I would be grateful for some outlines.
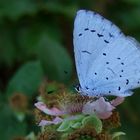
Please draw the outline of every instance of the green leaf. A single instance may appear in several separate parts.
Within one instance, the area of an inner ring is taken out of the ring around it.
[[[0,117],[0,138],[3,140],[10,140],[14,138],[15,137],[21,136],[25,136],[26,134],[27,124],[25,122],[21,122],[17,121],[12,112],[10,108],[6,105],[2,107],[0,107],[1,112]]]
[[[0,11],[0,17],[6,17],[4,16],[11,18],[9,19],[14,19],[14,20],[20,17],[21,16],[28,14],[34,14],[37,10],[37,4],[31,0],[12,0],[12,2],[9,0],[1,0],[0,3],[1,6]]]
[[[38,48],[38,45],[37,45],[40,39],[40,27],[36,26],[34,28],[33,24],[31,27],[22,27],[19,29],[18,30],[17,39],[19,46],[20,49],[19,50],[18,58],[19,60],[24,58],[24,60],[27,60],[33,57],[36,57]]]
[[[68,120],[64,120],[60,126],[58,127],[57,131],[60,132],[64,132],[69,130],[70,128],[71,122]]]
[[[46,36],[43,36],[41,42],[40,41],[39,57],[41,62],[44,69],[45,73],[50,80],[55,80],[61,82],[68,82],[71,77],[72,73],[72,62],[70,57],[65,48],[55,40],[50,38]]]
[[[61,3],[58,1],[59,2],[50,1],[46,1],[46,3],[44,3],[43,7],[49,11],[53,13],[62,14],[71,18],[72,16],[73,18],[75,14],[77,9],[78,9],[78,5],[77,7],[76,3],[71,4],[67,4]]]
[[[140,4],[140,1],[138,0],[122,0],[125,1],[126,3],[135,4]]]
[[[10,66],[12,65],[16,57],[16,51],[13,41],[13,33],[11,29],[11,28],[8,27],[3,25],[0,25],[0,53],[1,51],[0,56],[0,64],[2,64]]]
[[[102,130],[102,123],[100,119],[96,116],[95,115],[91,115],[86,117],[82,120],[82,124],[85,125],[89,125],[87,124],[92,125],[93,125],[97,132],[98,133],[100,133]]]
[[[14,113],[16,117],[19,122],[23,122],[25,118],[25,113],[24,112],[20,112],[14,111]]]
[[[112,140],[116,140],[121,136],[126,134],[123,132],[115,132],[112,136]]]
[[[13,93],[20,92],[25,94],[29,96],[33,95],[36,91],[37,92],[40,85],[43,79],[43,72],[39,62],[33,61],[34,62],[29,62],[25,64],[18,70],[10,81],[7,89],[7,95],[9,96],[13,94]]]
[[[128,11],[121,12],[119,15],[121,22],[122,20],[123,25],[127,25],[127,31],[129,29],[130,30],[139,28],[140,24],[140,18],[138,18],[139,16],[140,11],[140,7],[132,9],[131,9]]]
[[[64,120],[57,130],[57,131],[61,132],[65,132],[71,130],[71,128],[77,129],[78,128],[82,125],[81,124],[82,119],[86,116],[82,115],[76,115],[78,116],[73,116],[75,117],[71,118]]]
[[[56,39],[54,40],[56,40],[60,41],[62,37],[61,32],[62,31],[58,28],[58,24],[51,21],[50,21],[43,19],[39,18],[39,19],[31,24],[22,26],[18,29],[17,30],[17,41],[19,45],[19,53],[18,58],[19,60],[24,58],[24,60],[28,60],[29,59],[37,56],[38,54],[38,48],[41,47],[37,44],[42,40],[42,36],[45,34],[46,34],[51,37]],[[59,33],[59,37],[58,35]]]
[[[30,132],[26,137],[27,140],[37,140],[37,139],[34,132]]]
[[[79,122],[73,123],[75,122],[71,123],[71,127],[75,129],[82,127],[81,126],[81,122]]]

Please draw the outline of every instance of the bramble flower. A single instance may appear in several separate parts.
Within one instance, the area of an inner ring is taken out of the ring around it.
[[[42,102],[39,102],[35,103],[35,105],[38,109],[42,111],[46,114],[50,115],[55,116],[63,115],[65,113],[63,111],[59,110],[59,109],[54,107],[50,109]]]
[[[118,105],[123,102],[124,98],[120,97],[118,97],[115,99],[109,102],[110,101],[104,101],[106,100],[102,97],[96,100],[89,98],[84,99],[82,96],[83,100],[79,101],[80,95],[79,96],[75,95],[77,96],[73,95],[75,96],[70,96],[69,95],[70,99],[66,98],[64,103],[64,99],[62,103],[60,102],[61,106],[60,104],[59,108],[56,107],[48,108],[48,106],[42,102],[39,102],[35,103],[35,106],[40,110],[46,114],[49,115],[57,117],[55,118],[51,121],[46,120],[42,120],[39,124],[41,126],[53,124],[57,124],[62,122],[63,120],[64,115],[68,115],[70,116],[74,114],[75,115],[77,115],[79,113],[83,114],[88,115],[94,114],[95,115],[101,119],[105,119],[109,118],[112,114],[112,112],[116,107]],[[70,100],[71,102],[68,101]]]
[[[115,108],[115,106],[116,106],[123,102],[124,98],[120,97],[118,97],[110,102],[106,101],[105,100],[103,97],[101,97],[95,101],[91,102],[87,102],[83,107],[82,113],[83,112],[85,114],[95,114],[101,119],[105,119],[109,118],[112,114],[112,112]]]
[[[113,106],[117,106],[123,102],[125,98],[123,97],[117,97],[117,98],[111,101],[111,103]]]
[[[53,121],[41,120],[41,122],[39,124],[39,126],[43,126],[53,124],[58,124],[62,122],[64,120],[59,117],[57,117],[52,120]]]
[[[36,120],[38,124],[38,125],[42,127],[41,131],[42,132],[38,135],[40,140],[44,140],[52,137],[52,133],[53,134],[59,134],[59,136],[56,136],[52,138],[56,139],[60,140],[64,139],[67,140],[71,140],[76,138],[80,140],[84,138],[85,139],[93,139],[102,140],[100,139],[112,140],[117,137],[124,134],[124,133],[117,132],[113,134],[110,130],[113,128],[116,128],[120,126],[120,124],[119,113],[115,111],[116,107],[124,101],[124,97],[118,97],[110,101],[105,99],[104,97],[96,98],[78,94],[72,94],[66,93],[62,90],[61,92],[53,93],[51,94],[45,93],[44,88],[46,87],[43,87],[41,91],[42,91],[40,97],[39,95],[38,101],[35,105],[37,109],[35,109],[36,115]]]

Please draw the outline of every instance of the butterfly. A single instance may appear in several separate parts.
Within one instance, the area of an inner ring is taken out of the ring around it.
[[[136,88],[140,87],[140,44],[134,38],[124,35],[120,29],[110,21],[106,19],[97,13],[95,12],[84,10],[79,10],[77,13],[74,24],[74,30],[73,34],[74,38],[73,40],[74,44],[74,49],[76,68],[79,81],[78,91],[83,95],[94,96],[101,96],[112,95],[117,96],[124,97],[132,95],[133,91],[132,90]]]

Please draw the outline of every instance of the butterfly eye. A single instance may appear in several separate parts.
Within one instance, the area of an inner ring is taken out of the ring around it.
[[[75,89],[78,93],[80,90],[80,85],[79,84],[75,86]]]

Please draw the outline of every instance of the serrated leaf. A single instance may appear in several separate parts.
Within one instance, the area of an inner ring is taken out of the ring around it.
[[[40,43],[39,56],[41,62],[44,69],[46,76],[47,74],[48,79],[57,81],[62,82],[69,82],[67,81],[71,78],[72,70],[72,61],[70,57],[65,48],[60,45],[59,43],[54,40],[49,38],[50,37],[44,36],[41,41]]]
[[[100,119],[96,116],[95,115],[91,115],[86,117],[82,120],[82,124],[85,125],[89,125],[87,124],[92,125],[93,125],[93,126],[98,134],[99,133],[102,131],[102,123]]]
[[[37,92],[40,85],[43,79],[43,72],[41,67],[40,62],[32,61],[34,62],[29,62],[25,64],[18,70],[10,81],[7,89],[7,96],[11,96],[13,93],[20,92],[27,95],[27,96],[31,96],[36,92]]]

